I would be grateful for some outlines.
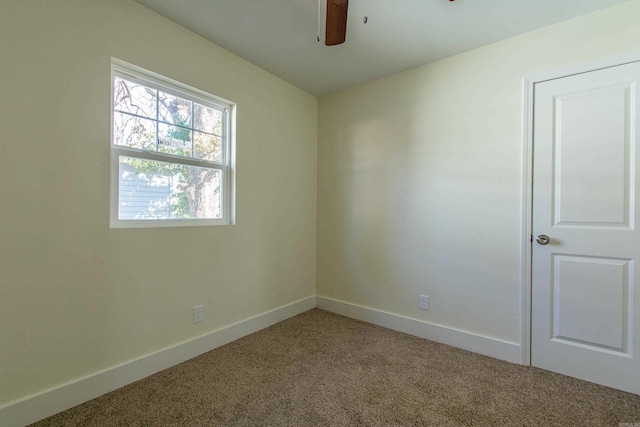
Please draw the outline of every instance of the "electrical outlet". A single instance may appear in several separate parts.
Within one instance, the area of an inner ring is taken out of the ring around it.
[[[428,311],[429,309],[429,297],[425,295],[420,295],[419,300],[419,308],[422,310]]]
[[[199,323],[203,321],[203,305],[198,305],[200,306],[194,306],[193,309],[193,322],[194,324]]]

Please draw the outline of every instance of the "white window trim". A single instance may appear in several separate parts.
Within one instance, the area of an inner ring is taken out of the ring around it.
[[[198,226],[229,225],[235,224],[235,119],[236,105],[224,99],[117,59],[113,57],[111,61],[110,92],[110,205],[110,228],[144,228]],[[168,154],[121,146],[113,144],[113,86],[114,78],[120,76],[128,80],[138,81],[147,86],[220,110],[225,110],[223,128],[222,162],[208,162],[194,158],[175,156]],[[222,219],[161,219],[123,220],[118,218],[119,194],[119,156],[128,156],[148,160],[167,162],[173,159],[182,164],[199,167],[205,167],[222,171]]]

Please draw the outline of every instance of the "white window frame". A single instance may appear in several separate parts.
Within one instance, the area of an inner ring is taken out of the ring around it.
[[[111,95],[110,114],[111,118],[110,151],[110,228],[141,228],[226,225],[235,224],[235,104],[216,96],[117,59],[112,57],[111,66]],[[191,101],[223,111],[222,148],[222,161],[215,162],[122,146],[114,144],[114,77],[120,77]],[[190,166],[211,168],[220,170],[222,174],[221,190],[222,218],[218,219],[144,219],[126,220],[118,218],[119,204],[119,156],[123,156]]]

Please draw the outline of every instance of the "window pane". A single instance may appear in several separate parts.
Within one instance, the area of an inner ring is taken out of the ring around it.
[[[221,138],[220,137],[194,131],[194,148],[195,152],[194,157],[204,160],[222,162]]]
[[[194,129],[213,134],[220,135],[222,134],[222,112],[218,110],[195,103],[194,106]]]
[[[222,174],[219,170],[119,156],[119,195],[118,218],[122,220],[166,219],[222,219],[221,190],[221,184]]]
[[[127,112],[141,116],[156,119],[156,105],[157,90],[140,85],[115,77],[114,80],[114,109]]]
[[[191,130],[175,126],[159,123],[158,130],[158,151],[160,152],[187,157],[191,157],[192,153]]]
[[[156,128],[155,121],[138,117],[123,113],[114,112],[113,138],[114,144],[118,145],[155,151],[156,137]]]
[[[159,92],[158,95],[159,120],[163,121],[167,123],[191,128],[192,126],[191,118],[192,106],[192,101],[177,97],[163,92]]]

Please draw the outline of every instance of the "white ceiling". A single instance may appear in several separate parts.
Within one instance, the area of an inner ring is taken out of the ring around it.
[[[630,0],[455,0],[350,0],[346,44],[328,47],[316,40],[318,25],[318,0],[135,0],[140,3],[289,82],[315,95],[327,94],[526,32],[601,9],[623,3]],[[369,22],[364,25],[365,7]],[[326,0],[322,0],[322,11]]]

